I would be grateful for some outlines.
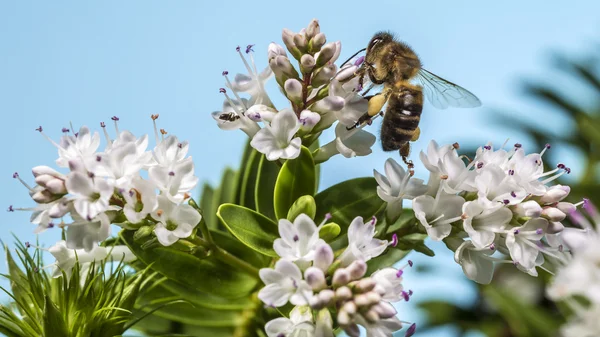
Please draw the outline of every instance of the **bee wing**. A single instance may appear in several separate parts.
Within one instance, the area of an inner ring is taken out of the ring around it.
[[[428,99],[436,108],[443,109],[450,107],[468,108],[473,107],[477,107],[481,105],[481,101],[473,94],[467,90],[428,71],[421,68],[417,76],[416,80],[421,84]]]

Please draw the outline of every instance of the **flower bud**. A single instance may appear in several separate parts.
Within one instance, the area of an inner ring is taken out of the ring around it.
[[[337,67],[333,64],[328,64],[316,71],[312,80],[311,81],[311,85],[315,88],[328,83],[330,82],[332,77],[336,74]]]
[[[303,54],[300,60],[300,64],[302,73],[308,73],[312,71],[315,66],[316,62],[316,61],[312,55],[308,54]]]
[[[373,323],[377,323],[380,319],[380,317],[378,313],[374,310],[370,310],[363,314],[363,316],[368,322]]]
[[[315,111],[321,113],[325,113],[335,111],[339,111],[344,108],[345,102],[344,98],[337,96],[329,96],[321,100],[316,103],[311,107],[311,111]]]
[[[55,195],[63,195],[67,193],[68,192],[65,185],[65,181],[60,179],[55,178],[48,182],[47,182],[45,186],[47,190],[51,193]]]
[[[321,304],[325,307],[330,305],[335,297],[336,297],[336,293],[333,290],[329,289],[324,289],[317,295]]]
[[[294,78],[289,78],[291,79],[286,80],[284,84],[284,88],[286,95],[292,102],[297,103],[301,103],[302,101],[303,87],[301,82]]]
[[[388,302],[382,301],[379,302],[372,307],[372,310],[375,310],[379,315],[381,319],[385,319],[394,317],[397,313],[396,309]]]
[[[559,210],[566,214],[569,214],[575,211],[576,211],[576,207],[574,204],[567,202],[558,202],[556,206]]]
[[[301,124],[301,129],[305,131],[309,131],[319,122],[321,118],[320,114],[313,112],[309,110],[303,110],[300,115],[300,116],[299,120]]]
[[[540,198],[540,202],[544,204],[549,204],[561,201],[563,199],[570,193],[570,188],[569,186],[561,185],[556,185],[551,187],[550,187],[546,193]]]
[[[336,50],[337,46],[335,42],[332,42],[325,44],[321,49],[316,58],[316,66],[319,67],[326,65],[333,57],[336,53]]]
[[[335,292],[335,297],[336,301],[345,301],[351,299],[353,296],[352,291],[347,287],[339,287]]]
[[[32,169],[33,177],[37,177],[41,175],[48,175],[59,178],[64,176],[58,172],[50,167],[41,165],[43,166],[37,166]]]
[[[369,292],[365,294],[367,298],[369,304],[367,305],[374,305],[380,302],[382,298],[380,294],[376,292]]]
[[[285,45],[288,50],[293,56],[296,59],[300,59],[303,53],[300,51],[294,42],[294,37],[295,33],[288,29],[283,29],[282,34],[282,39]]]
[[[354,301],[358,307],[368,307],[370,304],[369,298],[368,298],[367,294],[359,294],[354,296]]]
[[[49,191],[44,189],[45,190],[38,191],[32,194],[32,199],[36,202],[40,204],[42,204],[49,203],[58,199],[62,196],[58,195],[54,195]]]
[[[346,269],[349,271],[351,280],[357,280],[361,278],[365,275],[367,268],[367,264],[362,260],[354,260]]]
[[[315,254],[313,265],[314,266],[320,269],[325,273],[331,265],[334,258],[334,254],[332,248],[327,244],[322,243],[316,247]]]
[[[313,19],[309,24],[306,29],[306,38],[308,39],[312,39],[315,35],[320,33],[320,27],[317,19]]]
[[[344,304],[341,309],[342,310],[346,312],[351,316],[353,316],[357,311],[357,306],[353,301],[349,301],[345,303]]]
[[[338,268],[334,273],[332,280],[332,284],[334,287],[338,287],[343,286],[348,284],[350,280],[350,274],[348,270],[344,268]]]
[[[520,216],[529,217],[535,218],[541,216],[541,215],[543,211],[542,207],[535,201],[531,200],[515,205],[514,210],[515,213]]]
[[[542,213],[542,216],[552,222],[558,222],[564,220],[566,216],[566,214],[561,211],[557,208],[553,207],[545,207]]]
[[[273,42],[269,44],[268,49],[268,60],[270,60],[274,58],[279,55],[287,57],[287,55],[284,48],[280,45]]]
[[[135,232],[133,238],[135,242],[140,242],[138,241],[142,240],[152,234],[154,228],[152,227],[154,226],[142,226]]]
[[[339,56],[341,52],[341,42],[339,41],[337,41],[335,42],[336,50],[334,54],[330,60],[329,62],[332,63],[336,62],[339,57]]]
[[[56,178],[52,176],[47,174],[43,174],[35,177],[35,183],[40,186],[45,187],[48,182],[55,179]]]
[[[371,291],[375,288],[376,284],[377,284],[376,281],[369,277],[370,278],[366,278],[362,279],[355,284],[355,290],[360,293],[363,293]]]
[[[293,41],[297,48],[301,51],[306,51],[306,49],[308,42],[306,38],[305,33],[304,31],[300,31],[300,33],[294,35],[293,37]]]
[[[338,323],[341,326],[346,326],[350,324],[352,320],[348,312],[344,310],[340,310],[338,313],[337,317]]]
[[[324,274],[322,270],[316,267],[310,267],[308,268],[307,268],[304,274],[306,282],[310,285],[313,290],[319,290],[324,288],[327,287],[327,286]]]
[[[565,227],[564,226],[561,222],[550,222],[548,227],[546,231],[546,233],[551,234],[555,234],[559,233],[563,231]]]
[[[335,79],[341,82],[343,82],[355,76],[355,72],[359,69],[358,68],[357,66],[350,65],[352,66],[344,66],[335,77]]]
[[[289,78],[298,78],[298,74],[292,65],[287,57],[280,55],[276,56],[276,57],[269,61],[269,65],[275,74],[278,80],[280,80],[283,82]]]
[[[310,51],[314,52],[318,52],[326,42],[326,37],[324,33],[319,33],[313,37],[309,43]]]

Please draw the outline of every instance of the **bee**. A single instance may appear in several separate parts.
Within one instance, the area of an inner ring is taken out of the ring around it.
[[[422,67],[421,61],[413,50],[406,44],[397,40],[389,32],[379,32],[374,35],[367,47],[354,55],[366,50],[364,61],[354,75],[359,77],[359,83],[362,87],[366,75],[372,84],[362,95],[369,99],[368,111],[360,117],[356,124],[348,129],[352,129],[366,123],[370,123],[373,117],[381,113],[383,106],[387,103],[380,135],[382,147],[384,151],[398,150],[403,160],[410,168],[414,165],[407,159],[410,154],[410,142],[418,140],[420,134],[419,123],[423,107],[423,99],[424,93],[433,106],[442,109],[449,107],[457,107],[464,108],[481,106],[481,102],[476,96],[467,90],[430,72]],[[383,85],[383,89],[380,93],[370,96],[364,96],[376,85]]]

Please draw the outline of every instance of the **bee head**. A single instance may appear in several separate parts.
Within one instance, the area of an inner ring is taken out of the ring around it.
[[[394,41],[393,35],[387,32],[378,32],[373,36],[368,45],[366,51],[366,62],[373,64],[378,58],[378,56],[383,47]]]

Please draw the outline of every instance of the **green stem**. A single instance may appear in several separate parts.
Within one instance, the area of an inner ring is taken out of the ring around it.
[[[244,261],[233,255],[227,251],[213,244],[213,252],[215,257],[223,262],[227,263],[231,266],[236,267],[257,278],[258,278],[259,270],[250,264]]]

